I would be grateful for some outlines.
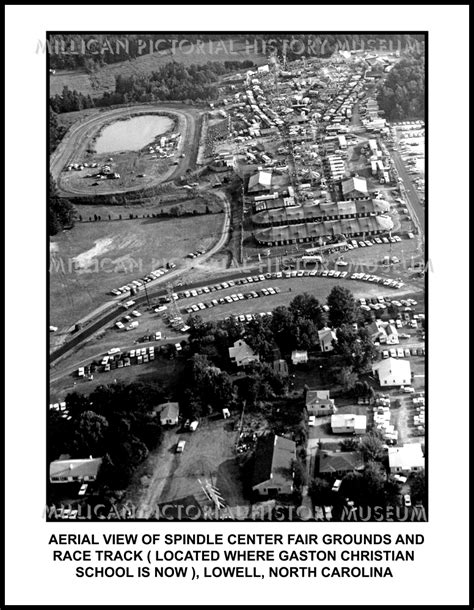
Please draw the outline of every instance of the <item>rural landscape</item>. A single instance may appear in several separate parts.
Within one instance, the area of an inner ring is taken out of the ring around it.
[[[202,35],[50,34],[48,42],[49,142],[48,234],[49,254],[49,401],[47,405],[47,499],[49,520],[259,520],[364,521],[372,520],[427,521],[428,515],[426,476],[427,280],[425,162],[425,36],[397,33],[373,36],[335,32],[331,34],[224,34]]]

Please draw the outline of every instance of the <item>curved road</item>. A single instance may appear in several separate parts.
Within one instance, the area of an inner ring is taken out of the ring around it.
[[[112,310],[104,314],[86,328],[53,352],[50,356],[50,364],[65,354],[85,340],[104,326],[125,313],[120,303],[131,299],[131,297],[124,298],[122,295],[115,300],[101,306],[89,314],[81,321],[85,321],[103,313],[104,309],[113,308]],[[225,194],[221,192],[216,192],[223,203],[225,217],[220,237],[216,244],[207,252],[198,259],[198,263],[203,263],[219,251],[225,244],[227,240],[229,232],[231,219],[231,206]],[[177,268],[158,278],[146,284],[148,298],[156,298],[165,295],[167,291],[163,290],[153,293],[149,293],[150,289],[162,284],[168,284],[171,280],[176,278],[186,272],[188,268]],[[143,289],[141,295],[136,295],[133,299],[137,305],[139,305],[147,302],[147,295]],[[195,284],[190,284],[181,288],[183,289],[201,286],[199,282]],[[225,275],[220,281],[225,281]]]

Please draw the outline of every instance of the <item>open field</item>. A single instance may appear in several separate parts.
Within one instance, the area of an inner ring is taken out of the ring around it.
[[[192,495],[200,504],[209,505],[208,501],[202,489],[199,481],[205,484],[206,480],[217,488],[228,506],[242,506],[248,504],[243,495],[239,460],[235,452],[237,433],[231,420],[218,419],[202,421],[195,433],[180,433],[179,428],[173,428],[165,432],[162,444],[158,450],[152,453],[136,473],[133,482],[127,492],[126,499],[138,508],[138,516],[161,503],[171,502]],[[176,446],[179,440],[185,440],[186,444],[183,453],[176,453]]]
[[[113,92],[115,88],[115,77],[119,74],[124,77],[147,74],[168,63],[176,61],[184,65],[199,64],[204,64],[210,61],[242,61],[249,60],[259,65],[266,63],[266,56],[255,52],[252,47],[246,48],[245,43],[235,41],[230,48],[230,41],[225,40],[225,48],[217,45],[217,42],[204,44],[199,51],[195,50],[190,46],[186,45],[155,53],[150,53],[148,47],[143,49],[143,54],[131,60],[108,65],[90,74],[83,71],[57,71],[56,74],[50,76],[50,96],[61,94],[64,86],[81,93],[93,97],[100,97],[106,92]]]
[[[125,284],[152,271],[168,261],[179,261],[191,251],[199,247],[209,249],[219,238],[223,220],[222,214],[167,220],[155,218],[115,222],[80,223],[72,231],[66,231],[51,239],[50,252],[51,259],[50,272],[51,323],[61,328],[71,324],[108,299],[106,295],[111,289]]]

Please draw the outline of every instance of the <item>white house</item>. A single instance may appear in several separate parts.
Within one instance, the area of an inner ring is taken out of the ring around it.
[[[366,432],[367,422],[367,418],[365,415],[347,414],[333,414],[331,417],[331,428],[333,433],[338,434],[345,434],[349,433],[356,434],[363,434]]]
[[[326,327],[318,331],[318,335],[321,351],[326,352],[332,351],[334,349],[333,342],[337,340],[336,333],[331,329]]]
[[[410,361],[401,359],[389,358],[373,364],[372,371],[378,375],[380,385],[383,387],[409,385],[411,384],[411,370]]]
[[[50,463],[49,471],[50,483],[87,482],[95,481],[102,463],[102,458],[90,458],[86,459],[59,459]]]
[[[393,474],[407,474],[418,471],[423,470],[425,466],[425,462],[421,444],[417,443],[412,443],[401,446],[393,447],[389,447],[388,452],[389,464],[390,472]]]
[[[307,351],[303,350],[294,350],[291,355],[291,360],[293,364],[294,365],[295,365],[308,362],[308,355]]]
[[[179,402],[168,402],[159,405],[155,408],[155,412],[159,412],[160,421],[162,425],[176,425],[179,420]]]
[[[245,366],[253,362],[259,361],[259,357],[247,343],[244,340],[240,339],[234,343],[234,346],[229,348],[229,356],[232,362],[236,364],[239,367]]]

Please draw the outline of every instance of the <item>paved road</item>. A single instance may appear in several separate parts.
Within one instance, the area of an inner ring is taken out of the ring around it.
[[[405,191],[407,203],[412,217],[419,230],[421,236],[423,236],[425,231],[425,208],[421,205],[418,192],[412,182],[412,177],[408,172],[399,152],[395,150],[390,151],[399,175],[403,180],[402,191]]]

